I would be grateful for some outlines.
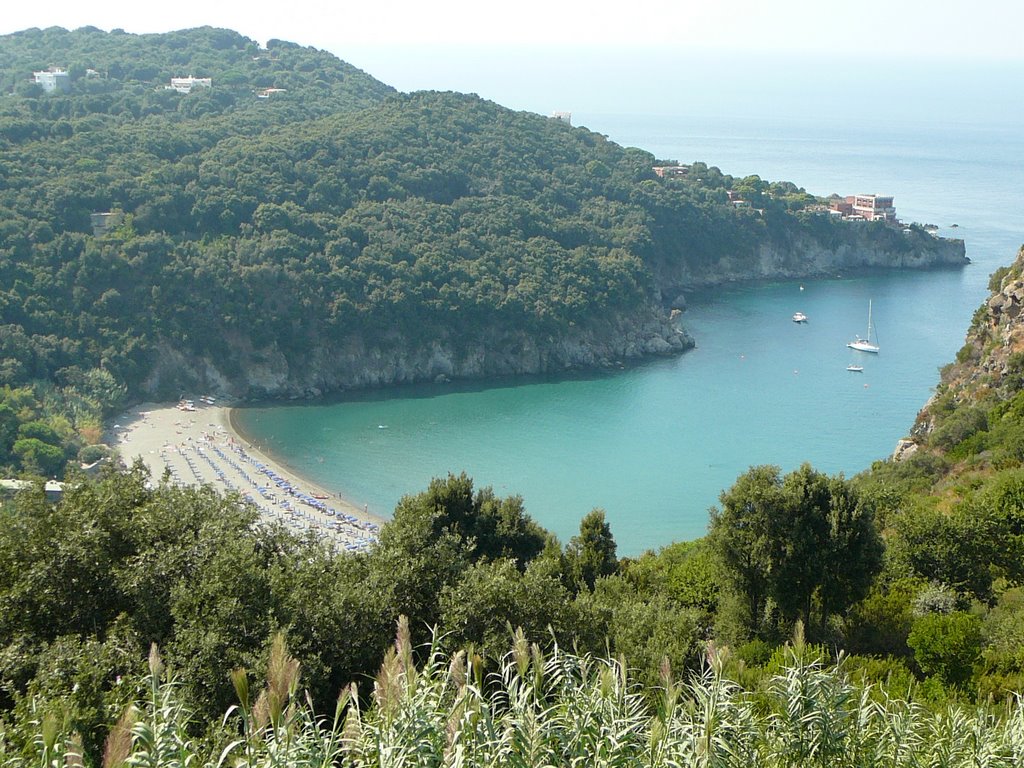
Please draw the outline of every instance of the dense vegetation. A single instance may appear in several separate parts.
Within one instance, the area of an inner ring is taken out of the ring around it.
[[[366,555],[341,554],[257,522],[253,512],[209,489],[149,488],[142,468],[77,483],[58,504],[33,490],[0,507],[0,685],[4,750],[29,760],[70,750],[96,765],[104,749],[144,752],[152,746],[142,724],[154,726],[186,753],[215,754],[241,730],[252,755],[289,743],[295,757],[341,739],[374,765],[382,748],[407,756],[444,749],[443,724],[463,715],[471,758],[529,747],[511,732],[534,727],[534,748],[564,755],[575,750],[689,750],[694,742],[719,744],[722,761],[756,753],[786,765],[776,728],[807,737],[795,744],[802,761],[851,760],[869,745],[880,765],[910,764],[949,751],[954,766],[982,753],[996,765],[1013,765],[1020,755],[1020,709],[1011,695],[1024,687],[1024,596],[1020,578],[1021,470],[1002,470],[983,483],[972,477],[966,505],[946,504],[951,474],[932,492],[899,493],[883,480],[894,468],[886,462],[853,482],[826,477],[806,466],[783,477],[772,467],[753,468],[725,493],[706,540],[676,544],[634,560],[617,560],[613,538],[600,510],[589,514],[565,548],[530,520],[517,497],[500,498],[463,476],[434,481],[425,492],[403,499],[376,547]],[[287,707],[247,694],[240,667],[259,679],[287,673],[285,683],[267,685]],[[159,644],[175,682],[171,690],[146,677],[149,644]],[[311,724],[337,707],[345,727],[317,741]],[[510,685],[523,696],[522,709],[504,709]],[[633,735],[626,745],[604,735],[628,724]],[[833,664],[838,647],[853,651],[834,672],[814,667]],[[241,695],[243,720],[219,718]],[[388,651],[395,624],[402,626],[398,657]],[[450,656],[436,656],[423,645],[435,637]],[[796,631],[796,657],[780,645]],[[281,663],[284,641],[300,661]],[[505,733],[513,742],[492,743],[485,733]],[[110,731],[132,701],[139,708]],[[876,522],[888,520],[880,542]],[[506,658],[510,637],[518,651]]]
[[[445,93],[401,94],[323,52],[275,40],[262,47],[230,31],[206,28],[155,36],[52,28],[0,37],[0,385],[19,422],[12,436],[0,430],[0,467],[54,475],[81,448],[95,442],[95,425],[127,396],[178,396],[207,361],[243,394],[262,394],[244,385],[246,370],[272,362],[288,371],[319,370],[340,358],[453,340],[463,345],[499,329],[514,329],[526,338],[548,339],[606,318],[647,316],[660,296],[652,275],[667,265],[707,266],[722,258],[750,258],[761,244],[809,237],[827,246],[843,236],[844,227],[820,216],[795,215],[812,199],[792,183],[732,178],[698,162],[686,179],[656,179],[650,153],[616,146],[601,135],[532,114],[513,112],[473,96]],[[67,68],[71,90],[45,94],[30,74],[55,64]],[[167,88],[171,76],[211,77],[213,86],[183,94]],[[123,212],[121,223],[94,237],[90,214]],[[879,226],[876,237],[896,249],[912,247],[905,237]],[[761,211],[735,209],[725,201],[728,188],[741,193]],[[22,424],[47,420],[55,435],[20,435]],[[317,388],[333,386],[329,372]]]
[[[994,298],[977,313],[967,344],[915,428],[915,450],[852,479],[754,466],[722,494],[705,539],[622,560],[601,510],[593,510],[565,546],[531,520],[518,497],[502,498],[454,474],[401,501],[371,552],[348,555],[266,524],[236,498],[157,482],[138,467],[88,480],[71,473],[69,491],[55,504],[38,488],[0,504],[0,751],[15,765],[312,764],[477,764],[1018,765],[1024,752],[1019,693],[1024,687],[1024,338],[1015,334],[1024,298],[1024,263],[993,276]],[[320,52],[274,41],[265,49],[221,29],[141,37],[88,30],[31,30],[0,41],[0,173],[0,467],[43,475],[60,474],[69,459],[95,460],[103,415],[139,391],[159,357],[173,351],[218,359],[228,372],[271,344],[287,347],[298,365],[322,343],[357,337],[381,345],[478,333],[497,322],[548,335],[655,299],[654,270],[672,260],[710,261],[803,233],[826,241],[840,230],[825,218],[793,214],[808,198],[791,185],[731,179],[700,163],[687,179],[655,180],[647,153],[621,148],[590,132],[456,94],[399,94]],[[26,74],[56,63],[70,68],[72,92],[43,95]],[[183,95],[162,88],[171,75],[213,76],[214,88]],[[108,234],[92,235],[89,213],[120,209],[126,218]],[[765,209],[762,216],[724,204],[726,188],[740,189]],[[287,89],[260,100],[252,91],[269,86]]]
[[[755,467],[724,494],[707,540],[677,544],[634,560],[619,560],[602,511],[591,512],[565,548],[531,520],[517,497],[499,498],[462,476],[433,481],[425,492],[404,498],[369,554],[338,553],[258,521],[250,509],[207,488],[149,487],[142,466],[76,484],[57,504],[39,490],[21,494],[0,510],[0,708],[4,713],[0,744],[15,760],[58,760],[68,752],[89,765],[128,759],[166,761],[171,753],[211,762],[228,745],[235,761],[336,759],[361,764],[429,764],[456,749],[472,765],[514,754],[524,765],[571,764],[574,755],[605,755],[657,765],[709,748],[723,766],[758,757],[758,764],[910,765],[947,753],[955,766],[975,757],[986,765],[1014,765],[1024,751],[1021,712],[1009,692],[1022,688],[1024,607],[1018,573],[988,584],[983,600],[955,579],[986,563],[944,562],[951,582],[928,582],[927,563],[941,562],[953,542],[905,535],[926,495],[910,496],[889,511],[885,559],[876,526],[877,494],[864,492],[872,475],[850,482],[803,467],[782,478],[774,468]],[[964,539],[958,545],[978,554],[984,542]],[[842,660],[833,655],[842,646],[858,652]]]
[[[239,703],[225,719],[240,736],[222,751],[210,751],[191,736],[189,714],[172,682],[163,682],[165,669],[154,645],[139,700],[126,707],[113,731],[104,756],[104,765],[373,766],[621,766],[822,767],[835,768],[949,766],[1016,767],[1024,760],[1024,707],[1006,713],[992,707],[969,711],[952,705],[933,712],[902,698],[877,697],[877,689],[849,684],[840,667],[824,667],[799,643],[760,696],[753,696],[724,675],[724,654],[711,654],[705,673],[685,683],[676,683],[667,671],[656,707],[649,707],[622,664],[554,650],[547,655],[518,634],[500,669],[486,675],[461,652],[447,657],[436,647],[418,668],[405,626],[401,624],[396,642],[373,683],[372,708],[361,708],[356,685],[341,692],[331,719],[321,717],[300,699],[301,664],[289,655],[280,637],[274,641],[266,680],[254,698],[249,673],[241,668],[231,673]],[[53,712],[40,714],[33,743],[9,761],[12,766],[83,764],[82,742]]]
[[[186,755],[214,755],[240,735],[248,760],[283,750],[298,760],[342,748],[336,758],[396,763],[459,748],[466,761],[506,752],[523,760],[570,761],[574,750],[643,752],[652,765],[701,744],[728,760],[899,765],[951,754],[946,764],[1012,765],[1021,755],[1019,694],[1024,688],[1024,473],[1019,445],[1023,323],[1005,321],[1018,307],[998,297],[1024,295],[1024,259],[994,277],[995,298],[979,311],[959,362],[945,370],[938,394],[921,415],[915,452],[847,480],[803,467],[783,476],[775,467],[753,467],[723,493],[704,540],[675,544],[632,560],[617,558],[614,537],[599,509],[581,521],[579,534],[563,546],[529,518],[519,497],[502,498],[454,475],[402,500],[368,554],[339,553],[260,522],[250,509],[207,488],[150,487],[142,466],[75,484],[57,504],[36,489],[0,507],[0,708],[6,713],[5,750],[26,760],[70,750],[95,765],[105,748],[143,756],[161,731]],[[158,645],[175,684],[166,688],[144,659]],[[248,690],[267,675],[272,681],[261,698]],[[398,651],[389,650],[395,626],[400,626]]]

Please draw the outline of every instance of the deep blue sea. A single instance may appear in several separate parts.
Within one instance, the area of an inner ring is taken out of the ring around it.
[[[755,120],[574,113],[574,121],[625,145],[642,147],[662,159],[708,162],[737,177],[756,173],[767,180],[789,180],[816,194],[892,193],[901,220],[937,224],[942,235],[963,238],[973,264],[963,270],[835,276],[825,280],[747,284],[692,295],[684,320],[698,347],[681,357],[591,376],[393,388],[320,404],[243,409],[236,415],[246,433],[281,460],[327,488],[386,517],[403,494],[421,491],[432,477],[464,471],[502,495],[522,494],[528,512],[565,541],[575,533],[580,518],[595,506],[605,510],[622,555],[704,535],[709,508],[742,471],[756,464],[776,464],[787,472],[806,460],[822,471],[852,475],[890,454],[936,386],[939,368],[954,358],[976,307],[986,298],[989,273],[1013,260],[1024,239],[1024,134],[1014,125],[902,121]],[[869,300],[882,352],[876,356],[849,351],[844,344],[866,329]],[[797,310],[810,317],[804,326],[790,321]],[[862,374],[845,370],[852,361],[864,365]]]

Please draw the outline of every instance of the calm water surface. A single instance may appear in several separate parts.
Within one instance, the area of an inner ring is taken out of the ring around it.
[[[1024,142],[1011,127],[902,125],[844,131],[840,126],[780,121],[765,123],[595,115],[576,120],[620,143],[643,147],[663,159],[704,160],[737,177],[757,172],[763,178],[792,180],[815,194],[867,192],[892,193],[902,219],[939,224],[944,235],[964,238],[973,264],[964,270],[835,277],[827,280],[746,285],[692,295],[684,320],[698,347],[683,356],[613,373],[576,378],[519,380],[478,385],[428,385],[355,395],[335,403],[241,409],[238,422],[254,441],[315,481],[386,517],[403,494],[422,490],[432,477],[462,471],[501,494],[522,494],[529,512],[566,542],[590,508],[605,508],[622,555],[704,534],[709,506],[750,465],[772,463],[788,471],[807,460],[823,471],[853,474],[890,453],[936,385],[939,367],[953,359],[976,307],[985,297],[988,274],[1011,261],[1024,239],[1024,228],[1014,207],[1024,196]],[[866,330],[869,299],[882,352],[878,356],[849,351],[844,344]],[[799,309],[810,317],[806,325],[793,324],[790,316]],[[864,365],[863,374],[845,370],[852,361]]]

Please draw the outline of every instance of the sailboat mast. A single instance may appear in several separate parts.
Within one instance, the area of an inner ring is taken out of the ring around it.
[[[877,339],[873,344],[872,340],[873,332],[873,324],[872,313],[873,307],[872,302],[869,298],[869,307],[868,320],[867,337],[863,339],[857,336],[854,341],[847,344],[848,347],[862,352],[879,353],[879,348],[877,344]]]

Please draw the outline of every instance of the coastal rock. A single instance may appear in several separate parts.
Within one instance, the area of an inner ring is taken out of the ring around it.
[[[963,346],[957,356],[956,362],[945,367],[936,393],[919,413],[911,433],[915,440],[922,441],[935,431],[937,403],[966,403],[978,402],[993,394],[1002,401],[1018,393],[1024,370],[1024,248],[1022,248],[1014,264],[1001,275],[999,285],[975,315]]]
[[[679,324],[686,301],[685,291],[731,282],[833,275],[852,269],[956,267],[967,263],[963,241],[940,239],[914,229],[908,234],[882,225],[836,226],[828,238],[807,236],[780,243],[768,238],[752,252],[731,254],[709,263],[694,263],[678,255],[652,264],[647,301],[569,326],[556,336],[501,326],[424,332],[427,342],[391,331],[373,339],[358,333],[310,340],[302,346],[310,351],[300,360],[274,342],[256,349],[240,332],[225,340],[231,356],[192,358],[164,345],[142,388],[148,396],[174,397],[182,390],[197,389],[238,399],[281,398],[306,398],[340,390],[378,387],[404,383],[474,379],[613,367],[655,356],[678,354],[694,346],[694,341]],[[1005,320],[1015,320],[1024,306],[1024,287],[1019,297],[1002,293],[995,313]],[[665,305],[657,298],[675,296]]]
[[[918,444],[909,439],[900,439],[892,455],[893,462],[899,462],[913,455],[918,449]]]
[[[242,374],[230,376],[222,360],[189,358],[172,349],[163,349],[158,362],[143,386],[148,395],[174,397],[182,389],[197,389],[241,400],[268,398],[309,398],[333,391],[429,381],[439,382],[610,367],[653,356],[678,354],[695,345],[689,335],[661,308],[649,303],[637,315],[611,314],[591,323],[574,326],[562,336],[535,336],[523,331],[494,328],[463,336],[445,335],[424,346],[392,333],[372,344],[357,333],[314,346],[311,354],[298,365],[289,363],[287,355],[274,344],[255,350],[242,338],[231,338],[232,367]]]
[[[784,242],[770,240],[761,244],[753,255],[744,251],[724,256],[718,260],[698,265],[683,260],[663,261],[656,266],[656,278],[663,293],[669,296],[684,289],[691,290],[742,281],[769,279],[793,279],[832,276],[851,270],[956,268],[969,264],[963,240],[937,238],[921,230],[912,230],[908,233],[877,223],[863,222],[837,229],[835,239],[800,237]]]

